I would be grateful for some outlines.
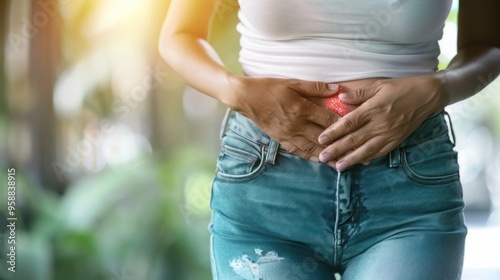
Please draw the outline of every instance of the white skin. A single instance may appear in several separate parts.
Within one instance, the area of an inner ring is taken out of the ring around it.
[[[246,116],[286,149],[305,159],[323,162],[342,171],[358,163],[367,163],[373,159],[387,154],[397,146],[429,116],[443,110],[446,106],[468,98],[477,93],[485,81],[492,81],[500,74],[500,0],[463,0],[459,1],[458,40],[458,52],[446,70],[421,76],[391,79],[370,79],[338,83],[347,91],[339,96],[342,101],[352,106],[352,111],[342,118],[319,104],[318,99],[330,96],[338,91],[336,85],[294,79],[260,78],[245,77],[232,73],[217,62],[215,50],[206,42],[211,20],[218,0],[173,0],[163,27],[159,44],[159,49],[165,61],[193,87],[219,100],[232,109]]]

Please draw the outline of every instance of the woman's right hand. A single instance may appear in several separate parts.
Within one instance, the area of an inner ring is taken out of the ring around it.
[[[272,138],[280,143],[282,147],[290,152],[308,160],[319,162],[319,153],[325,148],[317,140],[320,134],[328,127],[338,120],[339,116],[333,112],[312,102],[307,99],[320,98],[325,98],[333,95],[339,91],[339,85],[319,82],[312,82],[294,79],[264,78],[244,77],[240,76],[236,78],[233,104],[228,104],[230,108],[247,117]]]

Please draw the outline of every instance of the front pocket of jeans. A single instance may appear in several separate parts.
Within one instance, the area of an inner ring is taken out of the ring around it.
[[[216,178],[223,181],[238,182],[253,180],[262,174],[265,168],[265,161],[263,160],[265,152],[265,146],[262,146],[259,154],[254,154],[239,148],[226,145],[222,145],[217,163]]]
[[[457,152],[453,150],[453,146],[449,141],[448,135],[446,134],[427,141],[409,149],[401,150],[402,169],[409,179],[419,184],[426,185],[445,185],[453,183],[459,180],[459,166],[457,160]]]

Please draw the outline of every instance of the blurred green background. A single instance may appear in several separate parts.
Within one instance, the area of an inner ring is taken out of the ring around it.
[[[0,231],[0,279],[44,280],[75,279],[137,280],[148,279],[210,279],[208,223],[210,219],[210,190],[218,149],[218,130],[225,108],[219,103],[190,88],[160,59],[157,48],[158,35],[169,5],[169,0],[0,0],[0,50],[2,54],[0,62]],[[470,213],[483,213],[472,219],[483,227],[499,224],[500,192],[498,172],[500,168],[500,103],[498,80],[479,95],[450,109],[457,134],[466,199]],[[219,3],[212,28],[211,41],[227,66],[236,72],[240,71],[237,59],[239,47],[235,26],[238,7],[235,0],[224,0]],[[8,250],[7,173],[7,168],[16,168],[16,273],[10,273],[6,262]],[[444,68],[456,52],[456,2],[446,26],[440,68]],[[500,269],[500,264],[486,267],[478,266],[470,269],[479,271]]]

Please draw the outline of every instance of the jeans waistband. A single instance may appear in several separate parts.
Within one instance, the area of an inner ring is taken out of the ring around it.
[[[389,167],[393,168],[400,166],[401,160],[401,150],[409,149],[413,147],[443,135],[444,134],[451,134],[450,143],[451,141],[454,147],[456,142],[454,132],[449,114],[445,111],[441,112],[433,115],[428,118],[412,133],[404,140],[394,149],[389,153]]]
[[[455,146],[455,137],[450,117],[447,112],[443,111],[429,117],[409,136],[389,154],[389,167],[395,167],[399,166],[401,149],[407,149],[444,134],[451,132],[452,142]],[[278,150],[287,151],[281,148],[278,142],[272,139],[249,119],[238,113],[228,109],[224,118],[221,130],[220,137],[222,138],[227,130],[230,129],[241,136],[251,141],[264,145],[268,151],[268,157],[266,160],[273,163]]]

